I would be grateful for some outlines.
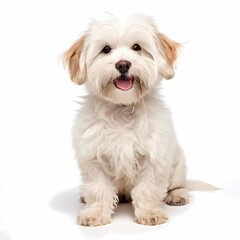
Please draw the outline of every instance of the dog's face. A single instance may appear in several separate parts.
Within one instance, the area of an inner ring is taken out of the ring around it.
[[[100,97],[117,104],[122,104],[126,105],[135,104],[145,95],[152,92],[150,91],[158,86],[157,85],[161,78],[170,79],[174,76],[174,63],[176,59],[177,51],[179,44],[174,42],[164,35],[158,32],[151,18],[138,14],[131,16],[123,26],[117,19],[101,22],[95,21],[90,24],[88,31],[84,33],[64,55],[65,61],[67,63],[72,81],[77,84],[81,84],[85,83],[91,92]]]

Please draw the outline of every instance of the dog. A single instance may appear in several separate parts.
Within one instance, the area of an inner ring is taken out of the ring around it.
[[[181,45],[158,31],[152,17],[139,14],[134,14],[123,23],[114,17],[105,21],[92,20],[87,30],[63,55],[65,64],[68,68],[71,80],[78,85],[84,84],[88,92],[76,117],[72,131],[73,145],[80,170],[82,179],[81,198],[85,203],[85,208],[81,210],[77,218],[79,224],[85,226],[98,226],[110,223],[114,210],[120,201],[131,201],[134,209],[135,222],[146,225],[157,225],[167,222],[167,217],[162,207],[164,202],[170,205],[183,205],[189,203],[189,194],[186,185],[186,166],[184,154],[178,142],[174,128],[170,111],[166,106],[159,92],[159,88],[164,78],[168,80],[174,77],[175,64]]]

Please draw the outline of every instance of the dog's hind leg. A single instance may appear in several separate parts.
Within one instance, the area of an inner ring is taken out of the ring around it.
[[[185,157],[183,152],[181,148],[179,146],[178,148],[175,157],[173,165],[173,170],[172,174],[170,178],[170,182],[167,195],[165,199],[165,202],[170,205],[176,205],[174,206],[184,205],[188,203],[189,201],[189,196],[188,191],[186,188],[186,172]]]

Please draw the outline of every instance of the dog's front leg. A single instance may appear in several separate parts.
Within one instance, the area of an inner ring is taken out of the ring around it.
[[[82,192],[84,199],[86,203],[85,208],[81,210],[77,218],[78,224],[86,226],[98,226],[107,224],[111,222],[111,216],[116,205],[118,201],[118,198],[116,193],[116,189],[111,182],[105,175],[102,171],[100,167],[91,166],[87,171],[83,173],[84,182],[82,186]]]
[[[168,176],[162,173],[158,172],[156,166],[155,167],[151,164],[147,164],[149,165],[141,171],[137,180],[137,184],[135,186],[132,190],[131,194],[135,213],[135,221],[140,224],[149,225],[156,225],[164,223],[168,220],[161,206],[163,201],[166,196]]]

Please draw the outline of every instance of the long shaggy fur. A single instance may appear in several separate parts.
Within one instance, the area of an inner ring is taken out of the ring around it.
[[[163,78],[170,79],[174,76],[174,65],[180,45],[159,32],[153,22],[152,18],[138,14],[131,16],[123,25],[115,18],[104,22],[94,21],[89,25],[89,29],[81,36],[65,54],[65,62],[69,69],[71,80],[77,84],[85,84],[88,90],[88,94],[76,117],[72,131],[73,139],[73,145],[81,172],[82,180],[81,197],[86,202],[85,209],[81,210],[78,216],[78,223],[87,226],[96,226],[111,223],[111,217],[118,202],[122,199],[131,200],[135,211],[135,221],[140,224],[154,225],[166,222],[167,218],[161,206],[163,201],[171,205],[180,205],[188,203],[188,193],[185,188],[186,180],[186,169],[184,155],[178,143],[170,113],[159,94],[159,87]],[[130,62],[131,66],[124,75],[124,79],[134,79],[131,87],[127,90],[119,89],[116,85],[116,79],[123,75],[115,65],[120,61]],[[106,45],[111,48],[110,52],[105,54],[103,50]],[[140,50],[134,50],[135,43],[140,46]]]

